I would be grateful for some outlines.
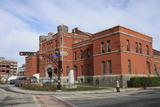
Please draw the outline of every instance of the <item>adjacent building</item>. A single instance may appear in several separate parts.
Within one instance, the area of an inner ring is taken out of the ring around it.
[[[127,82],[131,77],[140,76],[160,76],[160,52],[153,49],[152,42],[152,38],[149,36],[135,31],[121,26],[116,26],[112,28],[95,33],[94,34],[82,31],[77,28],[73,29],[72,32],[68,32],[68,27],[65,25],[60,25],[57,29],[57,33],[53,33],[51,32],[46,35],[41,35],[39,38],[39,49],[36,55],[26,57],[26,71],[25,76],[31,76],[35,73],[39,73],[41,79],[57,78],[57,67],[54,61],[55,49],[60,49],[61,53],[62,66],[63,70],[61,77],[63,82],[66,82],[68,78],[68,74],[70,70],[74,70],[74,77],[75,81],[77,81],[81,83],[85,83],[94,84],[96,79],[99,79],[101,85],[107,85],[112,86],[115,81],[118,80],[120,81],[122,86],[126,86]]]
[[[17,62],[16,61],[8,60],[3,57],[0,57],[0,77],[2,78],[3,77],[7,77],[12,75],[16,75],[17,71]]]
[[[25,70],[26,72],[26,67],[25,66],[27,65],[23,64],[20,68],[19,66],[18,69],[17,75],[20,76],[24,76]]]

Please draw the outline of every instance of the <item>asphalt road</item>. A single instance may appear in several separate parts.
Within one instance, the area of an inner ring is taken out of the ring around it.
[[[153,91],[130,92],[111,93],[107,93],[89,94],[76,94],[78,93],[67,95],[58,95],[56,96],[71,103],[78,107],[160,107],[160,91],[156,90],[151,90]]]
[[[7,88],[5,87],[1,87],[0,90],[0,107],[39,107],[37,103],[36,102],[35,100],[34,102],[34,97],[32,95],[28,94],[22,94],[13,92],[7,91]]]
[[[63,102],[57,99],[58,96],[58,98],[63,100],[69,104],[76,107],[160,107],[160,89],[154,90],[150,90],[142,91],[144,90],[138,91],[125,91],[118,93],[114,92],[94,93],[76,93],[76,92],[68,94],[64,94],[46,95],[39,95],[23,94],[9,91],[7,87],[8,86],[0,86],[0,107],[45,107],[70,107],[70,106]]]
[[[14,90],[13,91],[14,86],[10,85],[0,85],[0,107],[72,107],[72,106],[64,101],[61,100],[56,98],[53,94],[54,93],[50,94],[41,92],[38,92],[38,93],[19,89],[20,90],[22,91]],[[27,92],[32,92],[30,93],[26,93]],[[24,91],[26,92],[24,93],[23,93]]]

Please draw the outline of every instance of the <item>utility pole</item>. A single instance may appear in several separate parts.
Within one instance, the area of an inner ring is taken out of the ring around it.
[[[57,89],[60,90],[61,90],[61,78],[60,78],[62,70],[62,64],[60,51],[57,47],[55,50],[55,55],[51,57],[47,55],[43,54],[45,55],[41,54],[38,55],[42,55],[44,57],[49,59],[56,65],[58,73],[58,80]]]
[[[62,63],[60,55],[61,57],[60,52],[60,50],[58,48],[55,50],[55,54],[57,59],[57,63],[58,77],[58,82],[57,89],[60,90],[61,90],[61,77],[60,79],[62,68]]]

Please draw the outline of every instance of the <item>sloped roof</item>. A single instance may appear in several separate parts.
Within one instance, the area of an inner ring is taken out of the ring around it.
[[[153,54],[159,56],[160,56],[160,51],[153,49]]]

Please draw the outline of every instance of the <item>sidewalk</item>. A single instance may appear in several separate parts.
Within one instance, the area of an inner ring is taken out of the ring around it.
[[[8,90],[12,91],[13,92],[25,94],[29,94],[38,95],[53,95],[55,92],[41,91],[35,91],[22,89],[18,87],[10,86],[8,86]]]
[[[59,91],[55,92],[41,91],[37,91],[27,90],[21,89],[17,87],[12,86],[8,86],[8,89],[11,91],[24,94],[28,94],[39,95],[53,95],[66,94],[70,94],[79,93],[80,94],[85,93],[83,94],[87,93],[86,94],[92,93],[90,94],[99,93],[115,93],[116,91],[116,89],[114,88],[106,89],[102,90],[98,90],[86,91],[63,91],[57,92]],[[124,88],[126,89],[121,89],[120,88],[121,92],[130,91],[142,91],[142,89],[140,88]],[[160,89],[160,87],[153,87],[145,89],[147,90],[156,89],[154,88],[159,89]]]

